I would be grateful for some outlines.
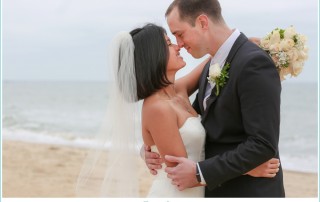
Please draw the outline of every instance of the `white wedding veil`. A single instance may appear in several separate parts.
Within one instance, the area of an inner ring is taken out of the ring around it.
[[[134,45],[132,37],[129,33],[119,33],[113,41],[112,50],[113,54],[112,59],[112,65],[114,73],[114,78],[109,96],[106,115],[105,119],[102,123],[102,127],[95,140],[97,144],[96,148],[90,151],[84,163],[78,178],[76,189],[77,196],[88,197],[139,197],[139,178],[138,173],[139,149],[142,143],[138,142],[139,136],[141,140],[141,123],[140,119],[141,109],[141,105],[137,101],[137,88],[135,71],[134,50]]]

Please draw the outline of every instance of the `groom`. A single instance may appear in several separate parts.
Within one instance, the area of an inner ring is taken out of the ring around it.
[[[205,152],[205,161],[196,162],[180,157],[166,156],[166,160],[179,163],[176,167],[167,167],[166,171],[174,184],[181,190],[195,186],[200,183],[206,186],[205,197],[284,197],[283,176],[281,166],[277,175],[273,178],[256,178],[243,174],[274,157],[279,158],[278,144],[279,140],[280,110],[280,101],[281,85],[278,73],[274,64],[270,57],[256,45],[249,41],[246,36],[237,30],[231,30],[226,24],[221,14],[220,3],[216,0],[175,0],[169,7],[166,13],[167,21],[171,31],[176,38],[180,48],[184,47],[194,58],[200,58],[207,54],[213,55],[212,59],[204,68],[199,84],[199,90],[193,106],[202,117],[202,121],[207,133]],[[229,65],[224,78],[226,83],[220,85],[220,91],[217,95],[217,83],[213,84],[213,88],[208,82],[209,72],[209,66],[217,63],[222,68]]]

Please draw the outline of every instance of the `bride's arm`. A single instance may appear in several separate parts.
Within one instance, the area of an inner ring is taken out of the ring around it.
[[[175,88],[178,93],[185,93],[189,96],[190,96],[198,89],[198,85],[201,74],[205,65],[211,58],[212,57],[209,57],[201,63],[189,73],[186,75],[180,78],[175,81]]]
[[[248,39],[252,42],[256,44],[257,46],[261,46],[260,45],[261,38],[255,37],[249,37]]]
[[[177,116],[170,106],[170,105],[163,102],[152,103],[150,106],[144,106],[142,117],[142,124],[144,132],[143,137],[145,144],[151,146],[155,144],[157,147],[162,158],[166,155],[172,155],[182,157],[187,157],[187,153],[179,132],[179,127],[177,123]],[[176,163],[165,161],[166,165],[170,167],[176,166]]]

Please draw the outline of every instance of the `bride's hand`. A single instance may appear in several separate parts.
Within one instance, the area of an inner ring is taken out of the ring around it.
[[[164,162],[160,155],[158,153],[152,152],[150,146],[144,145],[143,146],[140,151],[140,154],[141,156],[144,160],[146,164],[149,169],[151,174],[156,175],[157,173],[156,169],[160,169],[162,168],[161,164]]]
[[[252,176],[253,177],[261,177],[272,178],[276,176],[276,174],[279,170],[279,168],[280,164],[279,159],[273,158],[268,161],[262,164],[250,171],[245,174]]]
[[[249,37],[249,40],[259,46],[260,46],[260,43],[261,39],[256,37]]]

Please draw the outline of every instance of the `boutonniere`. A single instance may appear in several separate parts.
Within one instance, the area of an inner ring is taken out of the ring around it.
[[[216,85],[216,93],[215,91],[216,96],[218,96],[220,91],[220,88],[224,87],[225,83],[226,85],[227,80],[229,77],[228,71],[230,67],[230,64],[228,63],[226,63],[222,69],[222,71],[218,63],[214,63],[216,64],[211,65],[209,69],[209,77],[207,77],[208,81],[212,87],[215,83]]]

